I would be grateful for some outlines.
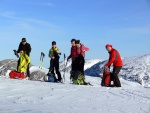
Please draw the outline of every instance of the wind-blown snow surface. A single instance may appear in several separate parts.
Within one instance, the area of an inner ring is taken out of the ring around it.
[[[100,84],[100,78],[94,77],[87,77],[86,81],[90,81],[94,86],[83,86],[73,85],[69,83],[69,74],[67,74],[66,77],[66,82],[65,84],[57,83],[49,83],[36,81],[18,80],[12,80],[8,78],[0,77],[0,113],[86,113],[141,113],[149,113],[150,111],[150,88],[143,87],[137,83],[126,81],[122,79],[121,82],[123,87],[121,88],[113,88],[101,87]]]

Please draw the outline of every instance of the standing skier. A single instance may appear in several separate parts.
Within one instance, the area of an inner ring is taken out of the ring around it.
[[[17,53],[21,53],[24,52],[25,53],[29,56],[30,56],[31,48],[30,44],[28,42],[27,44],[26,38],[22,38],[22,40],[18,48]],[[28,64],[27,69],[27,77],[30,77],[29,65],[31,64]],[[18,61],[17,69],[17,71],[20,63],[20,58]]]
[[[75,41],[77,40],[73,39],[72,38],[71,43],[72,44],[70,56],[68,56],[67,60],[68,62],[70,58],[72,58],[72,62],[71,67],[72,65],[72,70],[70,71],[75,71],[76,69],[76,65],[75,60],[77,56],[77,48],[75,44]]]
[[[84,71],[85,57],[85,51],[89,51],[89,48],[85,46],[80,43],[80,40],[76,40],[75,42],[77,49],[77,57],[75,61],[76,63],[76,69],[82,73],[84,76]]]
[[[62,78],[61,79],[61,74],[59,70],[59,60],[60,56],[58,56],[62,54],[61,53],[57,47],[56,48],[56,43],[54,40],[52,43],[52,47],[49,52],[49,57],[51,58],[50,63],[50,67],[49,72],[51,72],[54,76],[56,78],[55,76],[54,69],[55,68],[56,73],[58,77],[58,80],[55,81],[61,82]]]
[[[118,77],[118,75],[121,69],[123,64],[122,61],[121,57],[118,51],[113,48],[112,45],[108,44],[107,43],[106,48],[109,53],[109,60],[107,64],[105,66],[109,67],[110,69],[110,67],[113,63],[113,73],[111,75],[111,80],[112,78],[114,82],[114,86],[117,87],[121,87],[121,85],[120,81]]]

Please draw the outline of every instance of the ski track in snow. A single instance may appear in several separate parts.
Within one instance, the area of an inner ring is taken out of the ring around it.
[[[95,86],[83,86],[73,85],[68,82],[70,82],[69,78],[69,74],[67,74],[66,77],[66,84],[56,83],[49,83],[36,81],[16,80],[12,80],[6,77],[0,77],[0,113],[86,113],[141,113],[150,113],[150,88],[145,88],[140,85],[137,83],[126,81],[122,79],[121,80],[122,86],[124,87],[120,88],[113,88],[101,87],[100,84],[100,78],[87,76],[85,81],[89,81]]]

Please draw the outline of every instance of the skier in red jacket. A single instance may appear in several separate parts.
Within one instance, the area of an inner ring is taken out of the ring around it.
[[[111,75],[111,79],[113,79],[114,83],[114,87],[121,87],[121,85],[120,81],[118,77],[118,75],[123,65],[121,57],[118,51],[113,48],[112,45],[108,44],[106,46],[107,52],[108,50],[110,57],[109,55],[109,60],[107,64],[104,66],[106,66],[110,68],[110,67],[113,63],[113,73]]]
[[[67,60],[68,62],[70,58],[72,58],[72,62],[71,67],[72,65],[72,71],[75,71],[76,69],[76,65],[75,60],[77,56],[77,48],[75,44],[76,39],[72,39],[71,42],[72,45],[71,50],[70,56],[68,56]]]

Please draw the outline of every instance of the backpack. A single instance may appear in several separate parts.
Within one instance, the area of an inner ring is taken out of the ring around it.
[[[45,82],[55,82],[56,80],[54,76],[50,73],[45,76],[43,77],[45,78],[43,78]]]
[[[104,86],[109,87],[111,84],[111,80],[110,73],[111,75],[110,70],[108,67],[104,67],[103,78],[102,76],[101,86]]]
[[[88,82],[85,82],[85,76],[79,71],[75,71],[71,72],[70,80],[71,79],[72,80],[73,84],[80,85],[92,85]]]
[[[23,79],[27,76],[24,75],[26,74],[22,72],[22,73],[15,71],[11,71],[9,74],[10,78],[13,79]]]

